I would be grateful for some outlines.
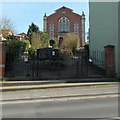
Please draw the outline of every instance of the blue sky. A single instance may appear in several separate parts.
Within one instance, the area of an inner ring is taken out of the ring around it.
[[[43,30],[43,15],[46,13],[48,15],[52,14],[57,9],[63,6],[69,7],[70,8],[75,12],[79,14],[81,14],[83,10],[86,16],[86,33],[88,30],[89,23],[88,21],[89,17],[88,4],[87,2],[5,2],[0,4],[2,4],[2,16],[5,16],[11,20],[14,25],[14,29],[16,34],[19,33],[23,32],[27,33],[28,28],[31,23],[33,22],[37,25],[38,25],[41,31]]]

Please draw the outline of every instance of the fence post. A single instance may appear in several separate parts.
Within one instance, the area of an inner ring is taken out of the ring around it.
[[[115,77],[115,55],[114,46],[110,45],[108,45],[104,47],[105,53],[105,65],[106,73],[107,77]]]
[[[0,40],[0,79],[2,79],[4,77],[5,73],[5,66],[6,58],[6,54],[5,43]]]

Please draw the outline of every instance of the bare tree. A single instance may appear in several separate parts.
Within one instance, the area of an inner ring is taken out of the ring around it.
[[[9,18],[2,16],[4,17],[0,17],[0,30],[8,30],[8,29],[13,31],[14,24],[13,26],[13,24]]]

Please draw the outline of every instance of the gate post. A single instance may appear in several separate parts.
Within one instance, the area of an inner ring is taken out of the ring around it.
[[[115,47],[111,45],[108,45],[104,47],[105,55],[105,68],[107,77],[115,77],[115,48],[114,50]]]
[[[6,53],[5,44],[0,38],[0,78],[1,80],[4,76],[5,74],[5,67],[6,57]]]

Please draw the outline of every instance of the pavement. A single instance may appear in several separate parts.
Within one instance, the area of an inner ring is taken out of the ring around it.
[[[119,81],[109,78],[99,78],[95,79],[78,79],[60,80],[47,80],[27,81],[6,81],[2,82],[1,85],[0,89],[2,92],[2,99],[0,100],[0,104],[6,105],[17,104],[17,105],[23,103],[34,103],[43,102],[57,101],[61,101],[61,100],[65,101],[76,99],[74,100],[81,99],[102,98],[108,99],[116,97],[118,97],[118,89]],[[120,119],[118,118],[117,117],[113,119]]]
[[[105,85],[97,85],[93,84],[95,85],[84,86],[86,85],[79,87],[67,87],[61,88],[43,89],[36,89],[26,90],[12,91],[2,92],[2,99],[0,100],[2,103],[3,104],[9,103],[10,104],[21,103],[38,102],[52,101],[65,100],[83,99],[93,98],[108,97],[118,96],[118,85],[113,84]]]
[[[60,80],[52,80],[36,81],[7,81],[1,82],[1,86],[0,89],[2,92],[13,91],[27,90],[40,89],[58,88],[74,87],[88,86],[109,85],[117,85],[118,83],[118,81],[114,79],[103,78],[100,78],[96,79],[76,79]]]

